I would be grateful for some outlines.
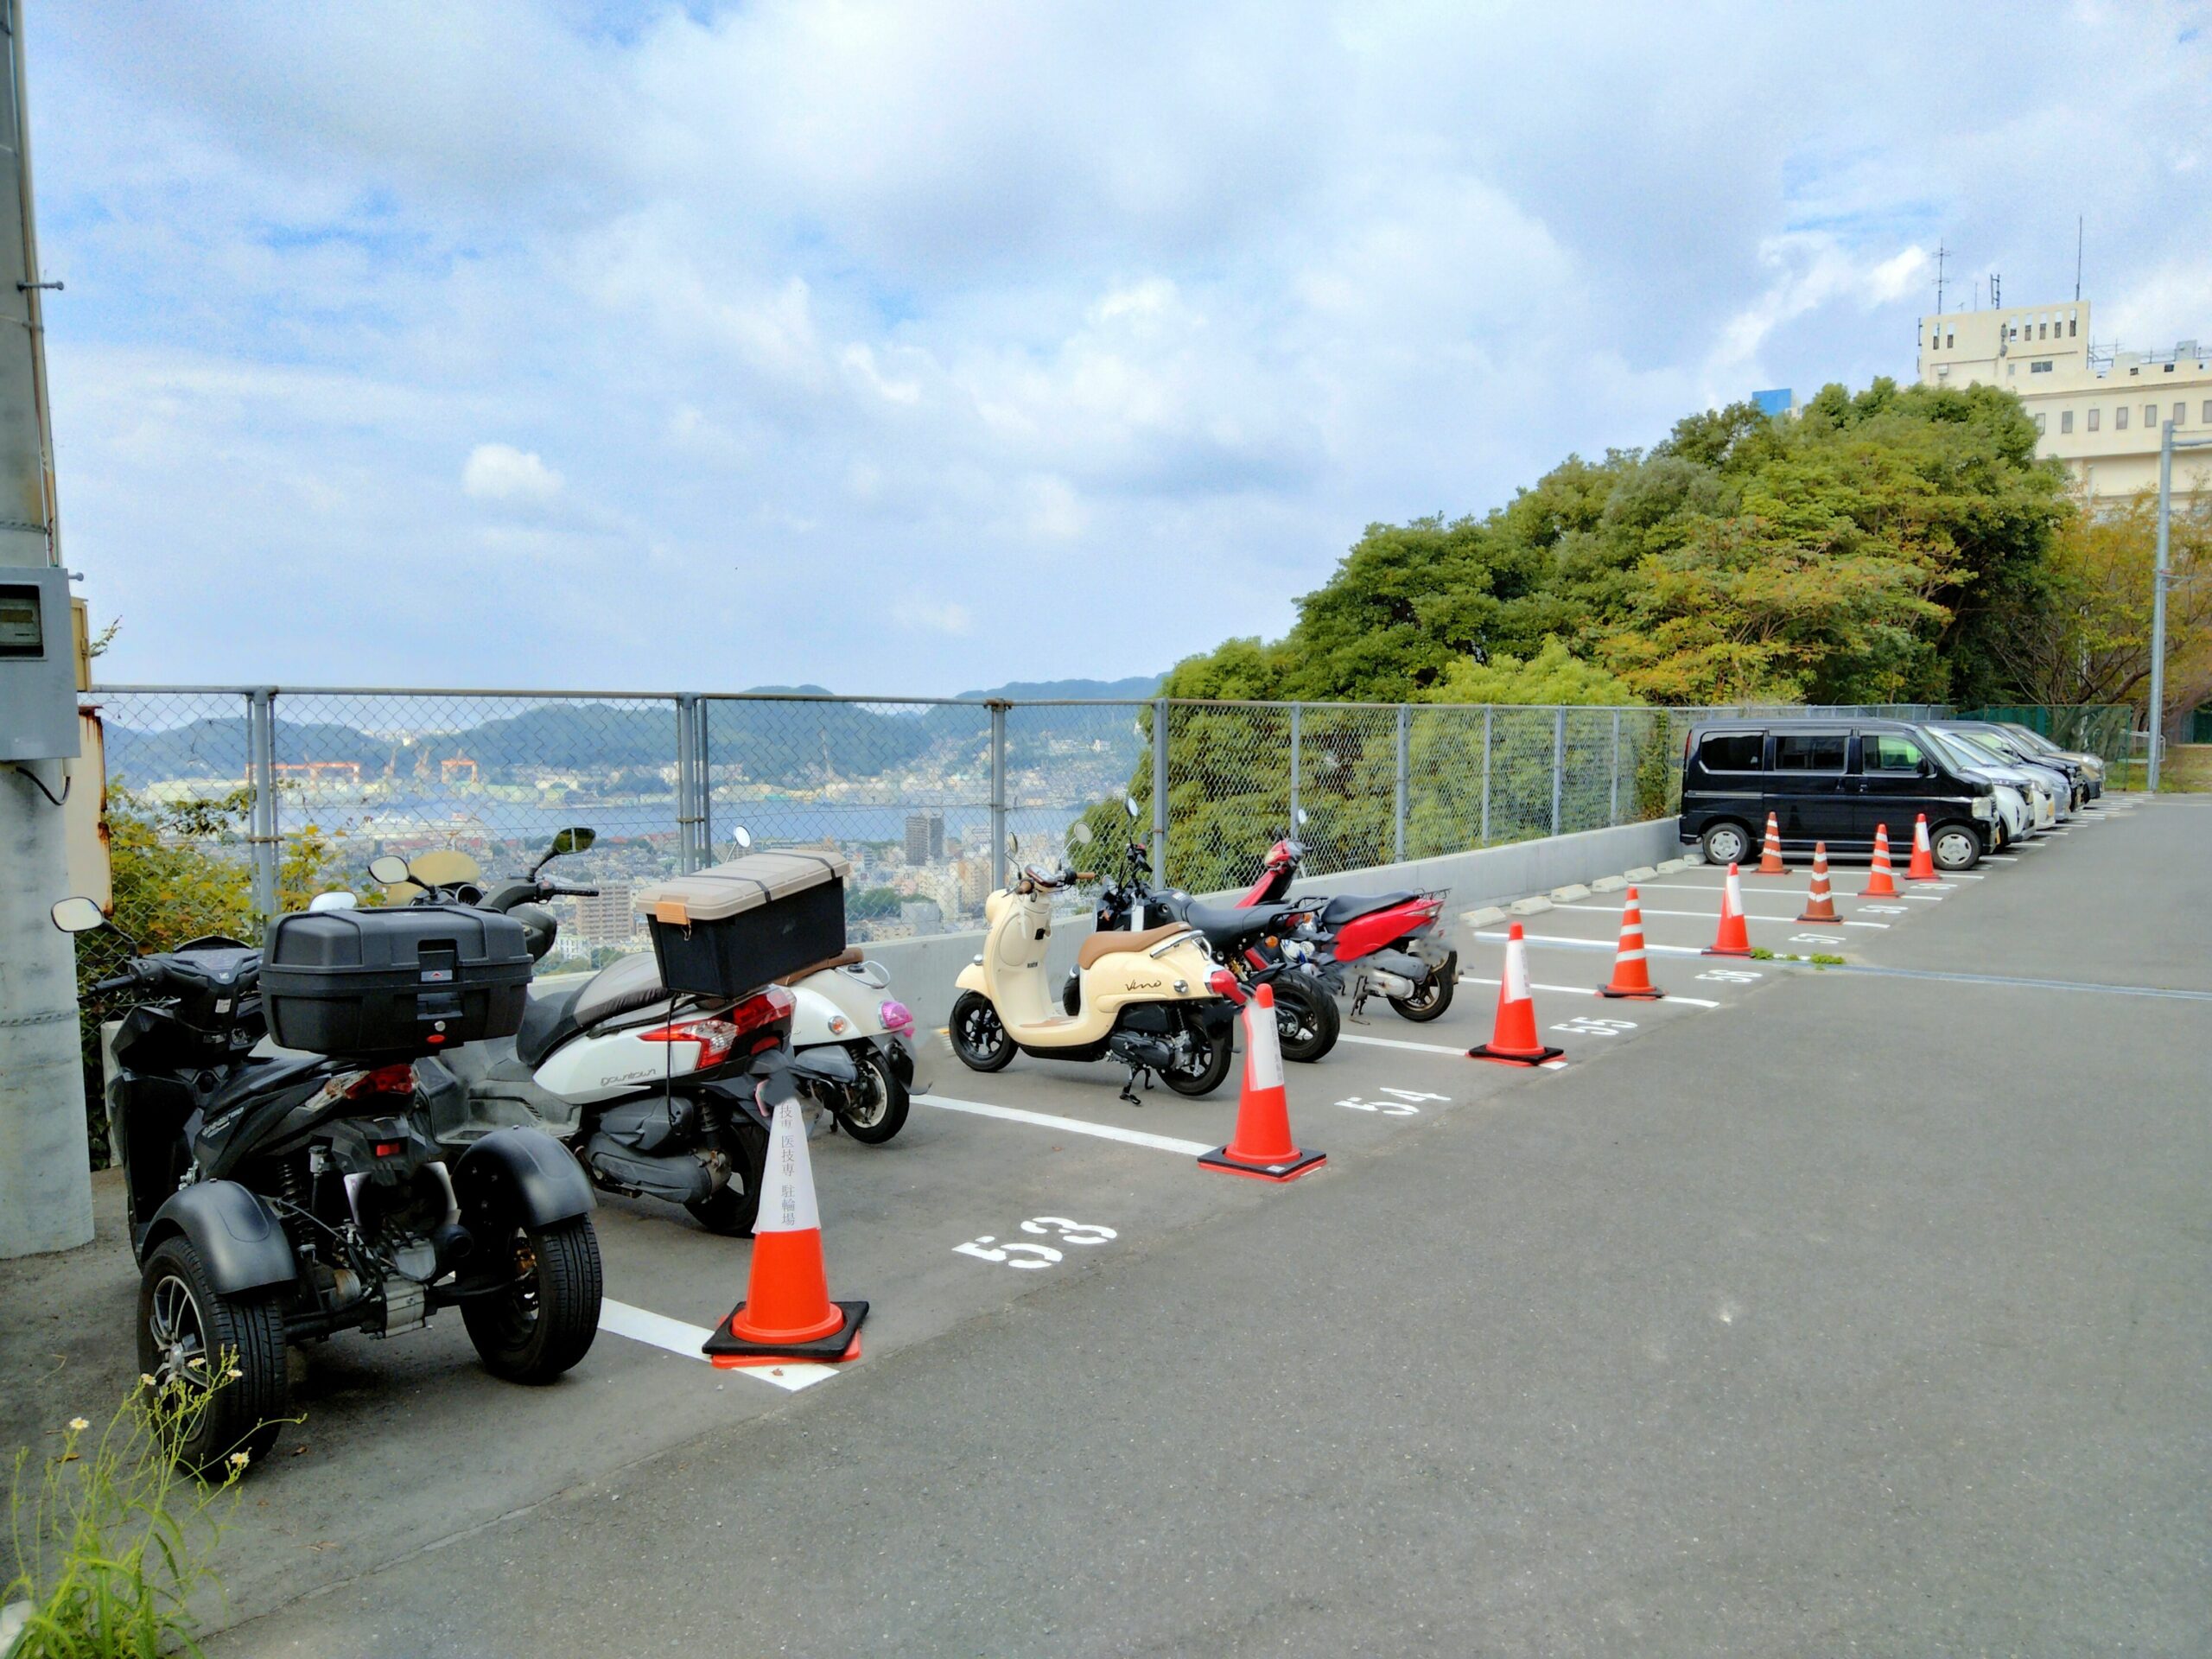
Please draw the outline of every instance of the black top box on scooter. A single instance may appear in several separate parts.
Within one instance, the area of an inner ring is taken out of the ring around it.
[[[834,852],[758,852],[646,887],[637,895],[638,906],[645,914],[664,983],[673,991],[726,997],[746,995],[798,969],[837,957],[846,949],[844,883],[850,864]]]
[[[287,913],[269,925],[264,947],[260,985],[270,1039],[284,1047],[350,1058],[399,1059],[518,1031],[524,1011],[533,966],[523,924],[504,914],[451,904]]]

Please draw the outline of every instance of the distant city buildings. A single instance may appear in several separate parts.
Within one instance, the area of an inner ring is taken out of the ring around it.
[[[2171,421],[2178,436],[2212,435],[2212,346],[2191,339],[2164,353],[2126,352],[2093,343],[2090,302],[2077,301],[2021,308],[2004,308],[1944,313],[1920,320],[1917,372],[1923,385],[1999,385],[2018,394],[2038,429],[2038,454],[2063,461],[2091,494],[2116,497],[2156,488],[2162,425]],[[2175,457],[2173,489],[2177,499],[2212,492],[2212,470],[2202,451],[2181,451]]]
[[[911,866],[918,867],[943,861],[945,851],[944,817],[941,811],[919,811],[907,814],[905,829],[905,848],[906,862]]]
[[[575,933],[580,939],[592,944],[626,944],[639,932],[639,923],[632,898],[632,885],[626,880],[603,880],[596,896],[576,897]]]

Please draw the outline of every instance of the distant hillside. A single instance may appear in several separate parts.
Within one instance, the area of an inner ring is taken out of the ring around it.
[[[1025,682],[1010,683],[991,690],[967,691],[957,694],[963,699],[1052,700],[1071,699],[1097,701],[1140,700],[1154,696],[1164,675],[1154,674],[1108,682],[1078,678],[1033,683]]]

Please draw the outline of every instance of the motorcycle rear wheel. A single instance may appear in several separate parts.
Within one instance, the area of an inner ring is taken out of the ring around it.
[[[1233,1024],[1211,1033],[1193,1022],[1188,1032],[1192,1043],[1200,1048],[1187,1065],[1172,1065],[1160,1074],[1169,1088],[1180,1096],[1195,1098],[1212,1094],[1227,1077],[1235,1058]]]
[[[734,1166],[728,1182],[706,1198],[686,1203],[686,1210],[703,1229],[723,1236],[752,1237],[760,1201],[769,1137],[766,1129],[734,1109],[725,1133]]]
[[[537,1229],[518,1224],[484,1243],[486,1248],[510,1251],[516,1269],[512,1281],[499,1291],[470,1298],[461,1304],[464,1323],[486,1370],[505,1380],[531,1385],[549,1383],[582,1360],[597,1333],[603,1293],[603,1272],[594,1230],[588,1215]]]
[[[1293,984],[1281,977],[1274,982],[1280,1049],[1286,1060],[1310,1064],[1325,1056],[1335,1046],[1341,1032],[1341,1016],[1334,998],[1317,984]]]
[[[1415,997],[1402,999],[1394,997],[1388,999],[1394,1010],[1408,1020],[1423,1024],[1440,1017],[1451,1006],[1457,986],[1457,957],[1454,951],[1443,965],[1433,969],[1426,983],[1417,989]]]
[[[243,1452],[251,1464],[270,1451],[289,1412],[289,1380],[281,1289],[228,1298],[214,1291],[196,1249],[181,1236],[166,1239],[149,1253],[141,1278],[137,1340],[139,1369],[161,1389],[212,1389],[197,1409],[162,1414],[167,1447],[177,1465],[196,1475],[220,1480],[230,1456]]]

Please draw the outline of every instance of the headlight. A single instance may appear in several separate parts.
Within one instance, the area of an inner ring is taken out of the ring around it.
[[[1976,797],[1972,803],[1972,815],[1978,819],[1990,819],[1993,815],[1993,801],[1989,797]]]

